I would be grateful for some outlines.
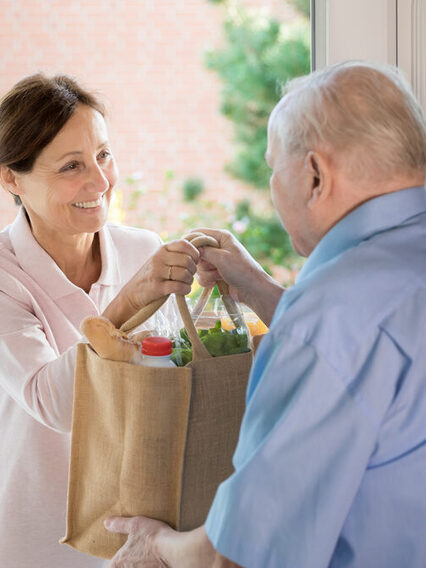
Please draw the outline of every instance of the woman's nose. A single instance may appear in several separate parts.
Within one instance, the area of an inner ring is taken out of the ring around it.
[[[103,170],[99,165],[100,164],[95,164],[90,170],[88,178],[88,181],[90,185],[92,190],[96,192],[102,192],[106,191],[109,187],[109,182]]]

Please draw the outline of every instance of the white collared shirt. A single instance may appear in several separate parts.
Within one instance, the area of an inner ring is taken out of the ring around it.
[[[33,237],[22,207],[16,220],[0,233],[0,526],[0,566],[11,568],[25,568],[32,566],[47,568],[84,568],[104,566],[106,562],[77,552],[57,542],[65,533],[66,498],[76,345],[81,339],[79,324],[87,316],[100,314],[124,285],[161,244],[160,238],[150,231],[108,224],[99,232],[102,261],[101,275],[88,294],[69,281],[53,260]]]

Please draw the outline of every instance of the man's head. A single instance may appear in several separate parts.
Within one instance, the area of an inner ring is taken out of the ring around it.
[[[300,254],[308,255],[326,231],[353,208],[374,196],[411,186],[424,184],[426,172],[426,126],[421,109],[404,78],[392,67],[359,62],[350,62],[333,66],[294,80],[286,85],[284,97],[273,110],[269,121],[267,158],[274,171],[271,181],[272,195],[279,214],[292,239],[294,245]]]

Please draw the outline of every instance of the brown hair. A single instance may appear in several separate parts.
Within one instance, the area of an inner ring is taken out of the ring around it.
[[[50,143],[74,113],[78,104],[84,104],[98,111],[104,116],[105,110],[101,102],[92,94],[85,90],[71,77],[64,75],[57,75],[51,78],[39,73],[25,78],[17,83],[0,101],[0,165],[5,165],[17,172],[31,172],[35,161],[44,148]],[[20,196],[14,196],[16,204],[21,204]]]

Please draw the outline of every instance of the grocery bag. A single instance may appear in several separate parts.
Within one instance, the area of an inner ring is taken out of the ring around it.
[[[113,534],[104,529],[103,520],[110,516],[132,516],[143,515],[164,521],[177,530],[189,530],[203,524],[219,484],[233,473],[232,460],[245,407],[245,393],[252,360],[252,352],[211,358],[198,336],[184,298],[177,297],[178,306],[193,348],[193,360],[184,367],[168,368],[146,367],[100,358],[87,343],[78,344],[76,364],[66,534],[61,541],[83,552],[110,559],[126,540],[126,535]],[[121,327],[126,331],[140,324],[160,305],[161,301],[138,314]]]

